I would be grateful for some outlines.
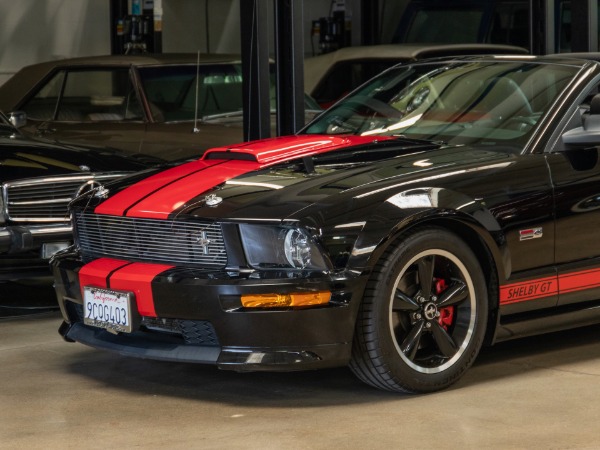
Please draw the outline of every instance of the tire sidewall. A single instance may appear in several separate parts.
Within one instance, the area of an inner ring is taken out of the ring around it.
[[[379,279],[375,293],[373,317],[376,324],[374,328],[379,335],[377,340],[389,373],[398,383],[415,392],[427,392],[442,389],[456,381],[472,364],[482,344],[487,321],[488,301],[486,283],[478,261],[471,249],[457,236],[444,230],[431,228],[423,230],[411,235],[392,250],[378,275]],[[439,249],[454,255],[465,267],[472,280],[476,298],[475,303],[476,311],[473,331],[465,348],[461,355],[452,365],[437,373],[423,373],[409,366],[400,354],[392,334],[390,323],[390,307],[397,280],[412,259],[418,254],[433,249]]]

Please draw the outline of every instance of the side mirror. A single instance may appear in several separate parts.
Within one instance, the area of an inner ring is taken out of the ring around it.
[[[16,128],[20,128],[27,124],[27,116],[25,112],[21,111],[13,111],[8,114],[9,120],[14,127]]]
[[[589,113],[585,114],[582,119],[583,121],[583,126],[565,132],[562,136],[562,140],[567,148],[576,148],[600,146],[600,94],[596,94],[591,100]]]

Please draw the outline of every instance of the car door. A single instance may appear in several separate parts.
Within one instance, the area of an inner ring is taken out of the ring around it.
[[[566,305],[600,298],[600,239],[596,236],[600,226],[600,157],[597,145],[568,145],[565,141],[564,132],[577,129],[582,130],[582,124],[589,116],[589,106],[586,100],[568,113],[563,125],[548,148],[547,160],[553,183],[556,238],[556,253],[555,258],[558,274],[559,305]]]
[[[146,129],[146,121],[139,97],[132,82],[129,69],[120,67],[100,68],[64,68],[59,70],[42,85],[33,96],[20,107],[27,115],[28,123],[23,130],[37,136],[59,141],[90,145],[116,148],[134,153],[138,152]]]

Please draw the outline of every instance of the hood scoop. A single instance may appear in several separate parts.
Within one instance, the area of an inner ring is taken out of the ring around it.
[[[256,162],[262,165],[270,165],[288,160],[306,157],[331,151],[339,148],[370,143],[377,139],[367,136],[346,136],[342,137],[322,135],[301,135],[275,138],[251,142],[233,147],[221,147],[210,149],[204,153],[202,160],[239,160]]]

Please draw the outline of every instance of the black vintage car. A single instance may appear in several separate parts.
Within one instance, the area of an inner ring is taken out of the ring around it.
[[[126,174],[139,171],[153,165],[148,158],[142,160],[123,156],[112,150],[75,147],[26,138],[0,112],[0,181],[2,188],[0,199],[0,282],[45,277],[49,279],[51,275],[48,264],[51,254],[72,244],[72,229],[68,212],[68,203],[76,196],[98,184],[113,180]]]
[[[239,55],[145,54],[82,57],[44,62],[25,67],[0,86],[0,108],[12,116],[12,112],[25,113],[25,119],[20,129],[27,135],[83,145],[107,146],[130,153],[150,155],[173,161],[189,157],[199,157],[206,149],[243,139],[243,120],[242,69]],[[321,109],[309,96],[305,96],[306,119],[312,119]],[[275,75],[273,71],[271,84],[274,94]],[[275,99],[273,94],[271,98],[274,113]]]
[[[64,321],[60,331],[66,339],[136,357],[205,363],[232,370],[294,370],[347,365],[364,382],[390,391],[427,392],[445,388],[460,378],[473,362],[482,345],[600,321],[600,245],[596,235],[600,219],[600,95],[600,63],[585,60],[481,56],[435,60],[396,66],[349,94],[296,135],[212,149],[199,160],[114,183],[81,198],[71,208],[77,245],[58,254],[52,263]]]

